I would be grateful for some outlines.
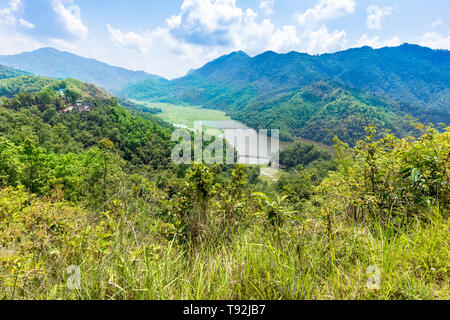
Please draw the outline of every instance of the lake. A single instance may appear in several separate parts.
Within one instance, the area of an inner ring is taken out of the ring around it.
[[[235,148],[238,154],[238,163],[243,164],[262,165],[266,165],[270,163],[272,154],[277,155],[280,149],[280,145],[279,140],[267,136],[264,132],[259,132],[250,128],[238,121],[232,120],[222,111],[214,110],[193,106],[181,106],[162,103],[150,103],[148,102],[144,104],[149,107],[155,107],[160,108],[163,112],[157,116],[171,123],[176,127],[194,130],[195,123],[201,121],[204,129],[208,134],[223,137],[229,144]],[[280,144],[285,147],[285,143]],[[137,103],[143,103],[142,101]]]
[[[238,163],[242,164],[261,165],[266,165],[272,162],[277,167],[279,148],[278,132],[272,132],[273,137],[269,137],[271,131],[263,130],[258,131],[248,127],[242,123],[234,120],[228,121],[203,121],[203,127],[219,129],[223,134],[219,135],[225,139],[228,143],[236,149],[238,156]]]

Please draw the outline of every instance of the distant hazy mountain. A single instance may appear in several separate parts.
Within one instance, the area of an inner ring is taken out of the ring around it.
[[[317,128],[319,124],[326,126],[331,120],[327,111],[332,108],[336,114],[331,118],[338,124],[341,119],[350,126],[352,119],[350,109],[361,124],[367,123],[376,118],[380,127],[393,129],[394,117],[410,115],[425,122],[450,122],[450,52],[445,50],[434,50],[416,45],[405,44],[398,47],[388,47],[375,50],[369,47],[356,48],[336,53],[312,56],[304,53],[291,52],[287,54],[278,54],[270,51],[254,57],[249,56],[243,52],[235,52],[217,59],[196,70],[191,71],[184,77],[159,85],[151,81],[146,81],[128,86],[121,92],[124,97],[176,103],[186,103],[225,110],[236,119],[240,120],[253,127],[271,128],[277,124],[284,132],[284,138],[308,133],[307,128]],[[314,103],[319,113],[308,114]],[[308,96],[319,101],[314,102],[309,99],[297,99],[299,95],[303,97]],[[339,111],[333,103],[338,100],[342,102]],[[330,141],[321,136],[311,137],[317,140]],[[323,86],[334,89],[321,90]],[[403,131],[397,126],[397,132]],[[351,105],[361,106],[356,108]]]
[[[158,83],[168,81],[163,78],[140,71],[131,71],[123,68],[111,66],[93,59],[88,59],[66,52],[59,51],[52,48],[43,48],[30,52],[26,52],[21,54],[5,56],[0,56],[0,64],[4,65],[17,69],[26,71],[37,75],[55,78],[73,78],[100,86],[107,89],[114,90],[118,90],[127,85],[146,80],[151,80]]]

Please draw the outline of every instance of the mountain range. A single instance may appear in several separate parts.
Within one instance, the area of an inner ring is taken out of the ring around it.
[[[282,140],[290,140],[300,137],[331,144],[333,135],[337,135],[346,142],[352,143],[364,135],[364,127],[373,123],[383,132],[389,130],[402,137],[409,134],[411,117],[426,123],[450,123],[450,51],[437,50],[410,44],[404,44],[400,46],[375,49],[368,47],[356,48],[331,54],[316,55],[294,52],[279,54],[271,51],[252,57],[241,51],[231,53],[208,63],[199,69],[191,70],[186,76],[169,81],[161,77],[110,66],[92,59],[88,59],[54,49],[47,48],[12,56],[0,56],[0,63],[23,71],[13,71],[6,67],[0,70],[0,77],[8,72],[17,72],[16,76],[29,77],[26,72],[56,78],[70,77],[98,85],[109,90],[122,98],[187,105],[198,105],[203,107],[223,110],[234,119],[238,120],[254,128],[279,128]]]
[[[146,80],[160,82],[168,81],[160,77],[141,71],[133,71],[118,67],[112,66],[94,59],[89,59],[66,52],[59,51],[53,48],[42,48],[31,52],[26,52],[15,55],[6,55],[0,56],[0,65],[7,66],[16,69],[21,70],[41,76],[60,79],[65,78],[73,78],[99,86],[112,91],[119,90],[128,85]],[[1,68],[0,70],[0,79],[1,77]]]
[[[425,105],[429,108],[448,108],[450,92],[450,52],[445,50],[434,50],[416,45],[405,44],[398,47],[387,47],[375,50],[369,47],[357,48],[331,54],[311,55],[295,52],[280,54],[269,51],[255,57],[251,57],[241,51],[232,53],[215,60],[181,78],[166,83],[158,89],[152,81],[133,84],[122,91],[125,96],[146,99],[165,99],[169,101],[199,103],[203,105],[226,109],[230,106],[229,101],[230,95],[235,103],[245,104],[254,97],[272,95],[282,91],[296,90],[314,82],[323,81],[333,82],[339,85],[366,91],[413,103]]]
[[[422,122],[437,124],[450,122],[450,52],[445,50],[434,50],[416,45],[404,44],[397,47],[374,49],[367,47],[357,48],[331,54],[311,55],[295,52],[280,54],[271,51],[252,57],[241,51],[232,53],[215,60],[181,78],[158,85],[151,81],[145,81],[131,85],[122,90],[121,94],[128,98],[180,104],[192,104],[226,111],[231,117],[255,128],[280,128],[282,140],[291,140],[297,136],[331,144],[333,134],[337,134],[348,142],[353,142],[364,134],[364,126],[375,123],[382,132],[388,129],[401,135],[408,134],[409,122],[408,117],[417,118]]]

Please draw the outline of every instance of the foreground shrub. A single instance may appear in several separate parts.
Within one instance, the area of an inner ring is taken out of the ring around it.
[[[416,126],[423,131],[423,136],[419,138],[411,138],[399,139],[390,134],[378,141],[374,141],[375,131],[374,127],[367,128],[368,136],[364,141],[360,141],[353,150],[338,140],[336,148],[340,166],[339,170],[328,177],[317,190],[324,197],[323,202],[338,214],[343,213],[357,221],[369,218],[373,218],[381,222],[389,222],[393,218],[404,222],[413,219],[424,219],[429,209],[435,206],[441,208],[443,212],[448,210],[450,195],[450,128],[446,127],[443,133],[431,127]]]

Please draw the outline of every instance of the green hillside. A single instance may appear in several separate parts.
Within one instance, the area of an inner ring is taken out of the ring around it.
[[[4,56],[0,56],[0,63],[13,68],[26,71],[41,76],[55,78],[73,78],[111,90],[118,90],[127,85],[149,79],[153,81],[163,83],[167,80],[157,76],[151,75],[141,71],[132,71],[122,68],[111,66],[105,63],[92,59],[85,58],[66,52],[59,51],[52,48],[42,48],[31,52],[27,52],[15,55]]]
[[[79,300],[102,299],[207,299],[256,300],[329,299],[450,299],[448,270],[449,246],[449,168],[450,128],[443,128],[443,132],[417,124],[418,137],[399,138],[386,134],[381,140],[373,127],[362,128],[366,135],[352,147],[335,138],[335,154],[301,142],[280,153],[281,170],[270,178],[260,178],[260,166],[190,164],[178,166],[171,161],[173,128],[137,104],[130,104],[131,112],[118,104],[118,100],[98,87],[74,79],[56,80],[23,75],[8,82],[7,95],[0,98],[0,299],[75,299]],[[237,115],[262,122],[271,121],[276,104],[284,111],[275,120],[292,132],[300,122],[305,128],[324,119],[340,132],[348,132],[352,114],[401,129],[402,122],[390,118],[400,111],[362,92],[342,89],[326,82],[317,82],[300,90],[276,97],[272,104],[256,104]],[[375,291],[366,285],[370,279],[367,270],[375,266],[384,273],[379,288]],[[65,112],[68,105],[80,99],[90,104],[89,110]],[[81,275],[75,291],[72,286],[70,268],[76,268]],[[261,117],[250,117],[253,106]],[[159,104],[161,111],[172,106]],[[349,119],[349,123],[338,123],[341,118]]]
[[[450,79],[449,71],[450,65],[450,53],[445,50],[434,50],[416,45],[405,44],[398,47],[389,47],[378,49],[367,47],[352,49],[336,53],[313,56],[306,54],[294,52],[279,54],[269,51],[252,58],[242,52],[236,52],[213,61],[181,78],[171,81],[168,92],[163,90],[158,98],[185,99],[189,102],[189,92],[192,99],[219,107],[227,107],[226,102],[222,106],[215,100],[216,96],[225,90],[225,99],[232,94],[234,101],[246,101],[263,94],[273,94],[280,90],[298,89],[313,82],[322,81],[332,81],[344,86],[383,95],[413,104],[427,104],[428,108],[448,109],[444,96],[448,95],[447,88]],[[123,91],[124,95],[134,96],[134,88],[146,88],[139,84],[131,86]],[[155,84],[147,83],[150,94],[156,89]],[[146,94],[141,92],[142,98]],[[216,95],[212,96],[212,90]],[[151,94],[146,98],[152,98]]]
[[[291,140],[295,137],[300,137],[310,140],[331,144],[334,135],[351,144],[365,136],[364,128],[371,124],[375,125],[380,129],[380,133],[390,130],[398,136],[405,136],[411,129],[405,113],[400,110],[397,105],[375,98],[359,92],[352,92],[325,82],[319,82],[305,87],[301,90],[280,94],[271,99],[256,99],[243,107],[233,107],[229,112],[232,117],[252,127],[261,128],[278,128],[280,132],[280,137],[285,140]]]
[[[13,77],[0,80],[0,96],[12,97],[17,94],[21,92],[38,92],[42,90],[46,86],[50,84],[55,81],[53,79],[40,77],[32,75],[27,75],[25,76]]]
[[[43,78],[43,82],[51,81],[42,90],[32,93],[21,92],[10,99],[3,97],[0,101],[0,135],[17,144],[22,144],[26,141],[37,147],[41,147],[49,151],[59,153],[80,152],[99,143],[103,139],[107,139],[114,143],[121,157],[133,163],[145,163],[156,167],[167,165],[169,161],[170,149],[170,130],[161,126],[159,120],[146,119],[133,115],[123,107],[118,104],[116,99],[95,86],[74,79],[58,80],[51,80]],[[65,113],[61,112],[71,103],[79,99],[89,102],[92,106],[90,112],[77,112]],[[64,90],[65,96],[60,96],[56,90]]]
[[[22,71],[17,70],[1,65],[0,66],[0,79],[4,79],[21,76],[27,75],[27,73]]]
[[[331,130],[347,142],[358,140],[364,135],[363,128],[370,123],[376,123],[382,130],[389,129],[401,136],[406,134],[405,117],[409,115],[425,123],[450,123],[450,92],[448,88],[450,81],[450,52],[443,50],[433,50],[415,45],[405,44],[399,47],[375,49],[367,47],[352,49],[337,53],[314,56],[293,52],[286,54],[267,52],[252,58],[242,52],[236,52],[213,61],[183,77],[162,85],[149,81],[129,86],[122,91],[123,96],[136,99],[170,103],[200,105],[204,107],[224,110],[232,117],[256,128],[280,128],[284,139],[289,140],[295,136],[327,143],[332,143],[327,131]],[[336,89],[331,96],[327,94],[315,96],[315,84],[324,82]]]

